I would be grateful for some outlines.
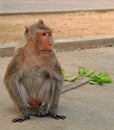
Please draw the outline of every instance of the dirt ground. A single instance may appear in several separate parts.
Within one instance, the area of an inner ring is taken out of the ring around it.
[[[114,35],[114,11],[108,11],[104,12],[81,12],[71,13],[47,14],[36,14],[18,15],[12,15],[6,16],[8,15],[0,16],[0,42],[1,44],[6,43],[14,43],[23,40],[24,26],[31,25],[29,24],[33,23],[39,19],[40,19],[44,20],[47,25],[52,28],[53,32],[54,39],[61,38],[83,37],[87,36],[91,36]]]

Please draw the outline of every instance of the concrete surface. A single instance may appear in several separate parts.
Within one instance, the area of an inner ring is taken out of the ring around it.
[[[53,46],[57,49],[55,50],[64,51],[72,51],[78,49],[85,49],[94,48],[101,47],[106,46],[104,47],[109,46],[113,46],[114,44],[114,36],[98,36],[94,37],[87,37],[77,38],[65,39],[61,39],[55,40],[55,45]]]
[[[22,123],[11,123],[12,118],[16,117],[17,115],[16,111],[15,111],[13,103],[11,101],[3,84],[3,78],[6,67],[9,62],[11,58],[12,57],[0,57],[0,86],[1,84],[0,91],[0,129],[3,130],[114,130],[114,82],[111,84],[105,84],[102,86],[94,86],[87,84],[76,89],[68,92],[61,95],[61,98],[58,110],[58,112],[67,116],[68,117],[64,120],[56,120],[49,118],[41,118],[31,117],[31,120],[26,121]],[[58,58],[61,63],[62,67],[66,70],[66,76],[71,76],[76,74],[77,72],[77,66],[79,65],[84,66],[90,69],[96,69],[97,72],[105,71],[109,73],[111,76],[113,80],[114,78],[114,47],[108,47],[106,48],[88,49],[82,50],[78,50],[66,52],[58,52],[57,55]]]
[[[0,14],[11,13],[21,13],[25,12],[26,13],[31,13],[29,12],[33,13],[38,12],[38,13],[49,12],[47,13],[52,12],[60,12],[64,11],[65,12],[70,11],[87,10],[101,10],[114,9],[114,1],[112,0],[69,0],[71,1],[67,0],[57,0],[59,1],[55,0],[9,0],[11,1],[7,0],[0,0]]]
[[[63,39],[58,39],[54,40],[54,46],[57,51],[72,51],[78,49],[86,49],[91,48],[104,47],[102,46],[107,47],[114,46],[114,36],[100,36],[98,37],[87,37],[79,38]],[[5,44],[1,44],[0,47],[0,56],[12,56],[14,52],[15,47],[18,46],[18,43],[12,43],[12,44],[7,43]]]

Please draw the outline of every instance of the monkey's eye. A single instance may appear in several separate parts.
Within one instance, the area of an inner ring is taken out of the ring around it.
[[[46,33],[42,33],[42,36],[46,36]]]

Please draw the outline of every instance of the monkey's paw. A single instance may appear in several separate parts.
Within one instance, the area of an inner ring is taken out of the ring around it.
[[[55,119],[64,119],[67,118],[63,115],[53,114],[49,113],[49,116]]]
[[[25,116],[23,115],[20,117],[15,118],[11,121],[14,123],[18,122],[22,122],[26,120],[29,120],[30,118],[30,116],[28,115]]]
[[[30,115],[40,117],[44,117],[48,116],[48,114],[45,107],[43,106],[27,106],[29,111]]]
[[[48,114],[46,110],[43,106],[40,106],[36,108],[37,112],[37,115],[36,116],[40,117],[44,117],[48,116]]]

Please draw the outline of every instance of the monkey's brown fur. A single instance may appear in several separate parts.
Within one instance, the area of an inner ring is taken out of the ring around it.
[[[60,65],[57,59],[53,50],[52,39],[51,33],[52,33],[51,29],[45,25],[43,21],[39,20],[40,21],[34,24],[33,24],[28,27],[26,27],[25,33],[26,39],[26,43],[23,47],[19,48],[18,49],[8,66],[5,75],[4,80],[5,86],[6,86],[10,96],[18,108],[21,113],[21,116],[13,119],[13,122],[21,122],[25,120],[30,119],[30,115],[37,116],[50,116],[54,118],[59,119],[60,118],[64,120],[65,116],[59,115],[56,114],[57,109],[62,86],[63,84],[63,76],[62,74]]]

